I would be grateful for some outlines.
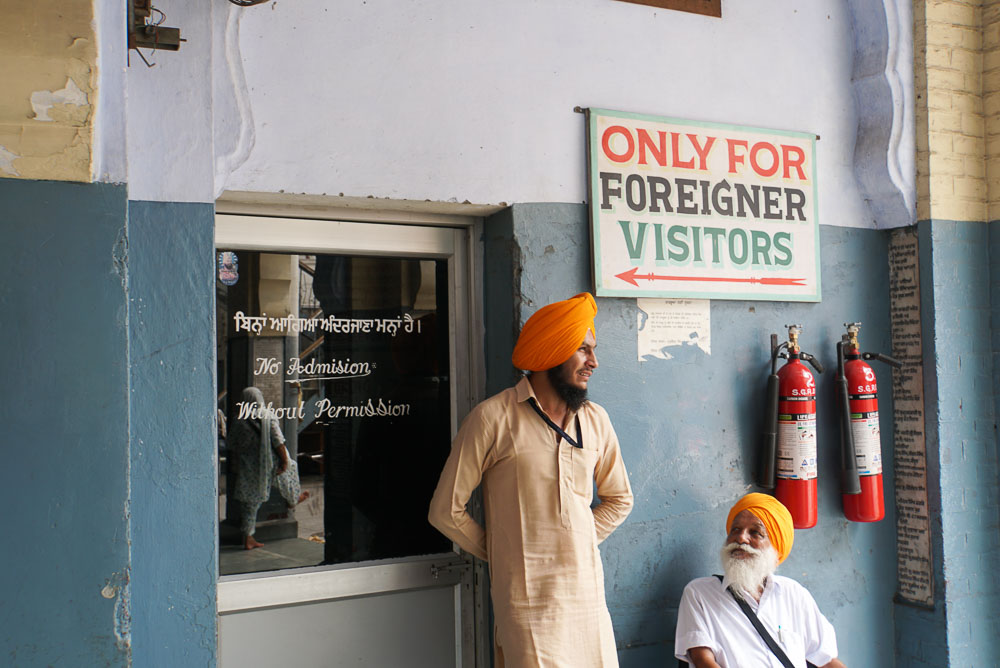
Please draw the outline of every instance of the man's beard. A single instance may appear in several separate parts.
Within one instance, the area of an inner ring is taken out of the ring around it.
[[[756,597],[764,583],[766,577],[772,574],[778,566],[778,556],[776,550],[770,545],[762,549],[756,549],[748,545],[740,545],[736,543],[732,543],[723,546],[720,552],[721,561],[727,578],[732,584],[732,589],[737,596],[743,599],[745,591]],[[733,551],[741,549],[752,555],[750,558],[739,558],[733,555]]]
[[[587,392],[586,388],[581,389],[572,385],[570,381],[572,370],[569,365],[572,363],[572,359],[556,367],[547,370],[548,377],[557,395],[561,399],[566,403],[569,410],[575,411],[582,407],[587,401]]]

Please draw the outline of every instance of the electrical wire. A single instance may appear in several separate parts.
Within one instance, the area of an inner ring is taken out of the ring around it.
[[[159,19],[155,21],[151,21],[145,24],[147,26],[157,27],[161,25],[166,19],[165,13],[160,10],[156,7],[150,6],[150,12],[154,12],[159,15]]]

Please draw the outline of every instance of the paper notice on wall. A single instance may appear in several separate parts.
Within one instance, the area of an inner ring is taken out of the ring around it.
[[[637,298],[638,312],[637,332],[638,340],[638,358],[639,362],[655,359],[670,360],[686,347],[694,347],[709,355],[711,354],[710,300],[675,299]]]
[[[894,449],[893,453],[895,485],[898,596],[903,600],[928,606],[934,606],[934,566],[930,518],[932,513],[929,501],[922,365],[923,356],[921,325],[918,240],[915,231],[910,228],[895,229],[890,239],[889,252],[892,356],[903,363],[903,367],[892,374]]]

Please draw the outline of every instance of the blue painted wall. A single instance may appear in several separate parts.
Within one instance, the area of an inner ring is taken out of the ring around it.
[[[215,609],[217,573],[215,411],[214,208],[209,204],[138,202],[129,202],[129,313],[131,349],[131,406],[132,634],[135,666],[213,666],[216,654]]]
[[[1000,497],[996,431],[997,399],[994,368],[993,300],[1000,287],[995,227],[980,223],[926,220],[919,225],[924,346],[929,498],[932,512],[936,585],[934,610],[900,609],[897,633],[901,665],[958,666],[993,666],[1000,655],[1000,622],[996,612],[1000,603]]]
[[[0,180],[0,273],[0,320],[5,347],[1,362],[5,465],[0,468],[0,495],[9,511],[4,532],[8,558],[0,572],[1,665],[176,666],[215,665],[216,499],[214,436],[214,327],[213,206],[127,202],[125,186]]]
[[[598,369],[590,388],[593,399],[608,409],[621,441],[636,500],[632,515],[603,545],[608,597],[623,668],[671,665],[676,611],[683,586],[692,578],[720,571],[716,555],[724,537],[724,519],[734,500],[750,489],[762,420],[764,386],[769,369],[769,335],[773,332],[784,338],[786,323],[803,324],[802,346],[825,363],[828,371],[819,378],[820,517],[817,528],[797,532],[794,550],[779,572],[805,583],[837,630],[842,658],[848,666],[894,666],[893,599],[895,588],[895,544],[891,458],[886,462],[887,518],[878,524],[849,524],[840,513],[838,433],[833,396],[835,349],[846,321],[863,321],[861,340],[865,350],[889,352],[887,232],[822,226],[821,230],[823,303],[807,304],[715,300],[711,304],[712,355],[695,348],[676,350],[674,360],[637,362],[635,299],[598,299]],[[505,346],[508,360],[517,327],[540,306],[590,288],[589,233],[585,206],[570,204],[513,205],[508,218],[497,216],[486,222],[486,257],[499,252],[508,225],[522,262],[513,275],[486,271],[486,297],[513,288],[520,320],[505,330],[487,330],[487,348],[501,382],[490,379],[490,392],[501,388],[510,380],[498,349]],[[875,368],[882,388],[883,451],[891,454],[891,380],[889,368]]]
[[[129,536],[128,475],[129,423],[128,310],[125,261],[126,191],[122,186],[0,180],[0,328],[5,349],[0,361],[3,464],[0,468],[0,498],[6,511],[3,532],[4,557],[0,575],[0,664],[12,666],[125,666],[129,660]]]
[[[8,665],[214,665],[216,576],[213,327],[212,205],[127,202],[124,187],[0,180],[0,321],[6,346],[1,362],[5,465],[0,472],[11,557],[0,570],[2,661]],[[671,361],[636,361],[636,305],[630,299],[599,299],[599,369],[591,388],[594,399],[608,408],[621,438],[637,499],[633,515],[602,547],[622,666],[669,665],[679,591],[689,579],[714,570],[726,512],[733,499],[751,488],[752,465],[760,429],[769,335],[793,321],[805,325],[802,346],[832,367],[834,346],[846,320],[861,320],[864,349],[889,351],[886,233],[824,226],[821,231],[824,302],[817,304],[714,301],[711,306],[713,353],[684,348]],[[1000,290],[1000,227],[938,220],[920,224],[930,496],[935,534],[937,605],[931,611],[892,603],[896,570],[891,493],[887,520],[875,525],[849,524],[840,515],[836,475],[838,459],[831,372],[820,377],[821,506],[819,527],[798,533],[794,551],[781,572],[806,583],[839,632],[842,657],[849,666],[991,666],[999,654],[1000,491],[995,424],[999,394],[993,367],[1000,348],[992,321]],[[583,204],[516,205],[486,222],[485,234],[488,389],[496,392],[514,378],[507,361],[519,325],[539,306],[589,288],[589,237]],[[889,371],[878,366],[883,412],[883,451],[891,453]],[[891,491],[891,457],[885,478]]]

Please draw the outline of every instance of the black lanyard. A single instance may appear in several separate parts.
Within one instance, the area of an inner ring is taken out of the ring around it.
[[[574,447],[583,449],[582,433],[579,418],[576,416],[576,424],[577,438],[575,441],[560,427],[553,422],[538,405],[534,397],[529,397],[528,402],[537,414],[559,435]]]
[[[752,624],[760,636],[771,651],[786,668],[794,668],[794,665],[777,642],[772,637],[760,621],[757,615],[746,601],[735,593],[731,587],[727,589],[734,599],[742,611]],[[715,576],[721,583],[723,580],[723,576],[716,574]],[[816,668],[815,665],[807,661],[808,668]]]

